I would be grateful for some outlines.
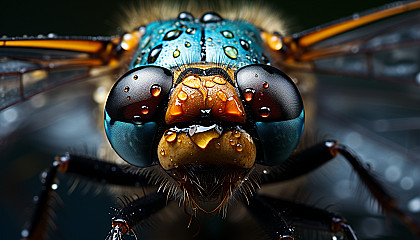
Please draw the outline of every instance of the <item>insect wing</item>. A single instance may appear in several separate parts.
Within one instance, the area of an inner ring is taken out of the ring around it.
[[[383,7],[352,16],[292,35],[284,38],[286,60],[284,64],[288,67],[309,69],[313,71],[332,74],[401,82],[412,84],[418,83],[420,76],[420,33],[420,0],[411,2],[399,2],[383,6]]]
[[[34,95],[55,87],[72,81],[97,75],[117,68],[119,64],[116,58],[117,49],[119,45],[119,37],[43,37],[41,38],[16,38],[0,39],[0,110],[14,104],[22,101]]]

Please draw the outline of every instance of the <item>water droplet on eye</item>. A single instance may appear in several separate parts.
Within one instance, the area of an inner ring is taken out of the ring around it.
[[[138,75],[134,75],[133,78],[135,80],[139,79],[138,78]]]
[[[191,43],[187,41],[186,43],[185,41],[185,47],[189,48],[190,46],[191,48]]]
[[[255,74],[255,78],[259,77],[258,76],[258,74]]]
[[[141,108],[141,113],[145,115],[147,115],[149,112],[149,108],[147,106],[143,105]]]
[[[188,96],[185,92],[181,91],[180,91],[177,96],[179,100],[183,101],[187,100]]]
[[[127,96],[126,99],[129,100],[132,98],[129,96]]]
[[[240,39],[240,44],[243,49],[247,51],[249,50],[250,46],[248,42],[242,39]]]
[[[241,151],[243,150],[243,146],[242,145],[238,143],[236,146],[236,151],[240,152]]]
[[[229,46],[225,47],[224,48],[224,52],[229,58],[234,60],[237,59],[238,51],[235,47]]]
[[[160,53],[162,49],[162,44],[161,44],[157,46],[151,50],[149,55],[148,58],[148,63],[154,63],[157,59],[158,58]]]
[[[178,29],[174,29],[176,30],[172,30],[168,32],[167,32],[163,38],[164,41],[169,41],[173,40],[177,38],[181,35],[183,31],[182,31]]]
[[[264,118],[269,116],[271,112],[270,108],[268,107],[262,107],[258,110],[259,112],[261,117],[265,117]]]
[[[263,88],[267,89],[269,86],[270,85],[266,82],[263,83]]]
[[[160,153],[163,157],[165,155],[165,151],[162,149],[161,148]]]
[[[165,135],[165,139],[166,141],[171,143],[175,141],[177,136],[176,132],[168,131]]]
[[[129,91],[129,87],[127,85],[124,90],[124,92],[128,92]]]
[[[173,53],[173,57],[176,58],[180,56],[180,51],[177,49],[175,49]]]
[[[250,101],[251,101],[254,95],[255,91],[254,89],[248,88],[246,90],[245,88],[243,95],[244,93],[244,96],[245,100],[249,102]]]
[[[159,85],[155,84],[151,86],[150,93],[151,91],[152,96],[157,97],[160,95],[161,91],[161,87]]]
[[[231,31],[226,30],[224,31],[219,32],[226,38],[231,39],[235,36],[234,35]]]
[[[188,28],[186,31],[187,34],[191,34],[191,35],[195,33],[196,29],[194,28]]]

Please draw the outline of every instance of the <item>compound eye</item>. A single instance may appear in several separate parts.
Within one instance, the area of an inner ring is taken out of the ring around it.
[[[115,84],[109,94],[105,108],[112,121],[131,122],[133,123],[154,121],[156,110],[161,101],[166,97],[169,92],[172,85],[172,73],[167,69],[156,66],[144,66],[131,70],[122,76]]]
[[[255,120],[267,122],[288,120],[293,119],[299,116],[304,108],[300,94],[292,80],[285,74],[276,68],[266,65],[258,65],[250,65],[239,69],[236,73],[236,80],[246,103],[251,109],[254,114]]]
[[[289,157],[295,150],[300,140],[303,131],[304,119],[304,111],[302,99],[297,88],[291,79],[285,74],[276,68],[266,65],[255,64],[244,67],[238,70],[235,75],[236,81],[246,105],[251,111],[254,118],[256,128],[264,153],[264,158],[260,163],[266,165],[277,165]]]
[[[146,167],[154,164],[155,152],[153,149],[153,144],[157,128],[157,111],[162,102],[168,98],[168,94],[172,86],[172,72],[162,67],[152,66],[143,66],[129,71],[118,80],[110,91],[105,108],[105,128],[108,139],[112,146],[119,156],[132,165],[140,167]]]

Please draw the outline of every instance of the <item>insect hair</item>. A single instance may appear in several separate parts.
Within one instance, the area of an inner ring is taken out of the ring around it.
[[[286,33],[286,26],[285,22],[280,20],[281,16],[280,12],[266,3],[261,1],[248,1],[244,0],[236,1],[207,1],[203,0],[195,1],[190,0],[184,1],[176,1],[164,0],[159,2],[147,0],[141,0],[128,7],[123,8],[119,16],[121,28],[125,31],[130,31],[143,25],[156,21],[161,21],[176,18],[180,12],[188,12],[192,14],[196,17],[200,17],[207,12],[216,12],[224,18],[232,20],[245,20],[260,28],[270,32],[278,32],[282,34]]]

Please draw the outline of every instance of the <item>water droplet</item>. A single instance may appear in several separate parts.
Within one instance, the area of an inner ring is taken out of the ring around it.
[[[250,101],[251,101],[254,95],[255,91],[255,90],[251,88],[247,88],[244,90],[244,94],[243,92],[245,100],[249,102]]]
[[[214,87],[215,85],[216,84],[212,81],[206,81],[205,83],[205,87],[210,88]]]
[[[127,96],[126,99],[129,100],[132,98],[129,96]]]
[[[225,111],[228,115],[229,114],[237,116],[241,116],[243,115],[243,111],[242,111],[240,106],[241,106],[233,97],[229,97],[227,100],[225,107]]]
[[[224,51],[227,56],[231,59],[235,59],[233,60],[237,59],[238,51],[235,47],[230,46],[226,46],[225,48],[224,46]]]
[[[178,143],[181,143],[182,141],[181,137],[180,139],[179,137],[177,140]]]
[[[163,157],[165,154],[165,153],[164,149],[162,149],[161,148],[160,153]]]
[[[208,42],[210,42],[214,40],[210,37],[208,38],[207,39]]]
[[[258,63],[259,62],[257,58],[252,58],[252,62],[254,63]]]
[[[240,131],[236,130],[235,130],[233,134],[235,136],[233,137],[239,138],[241,135]]]
[[[208,97],[207,99],[208,101],[212,101],[213,100],[212,97]]]
[[[162,44],[161,44],[157,46],[151,50],[149,55],[148,58],[148,63],[154,63],[157,59],[158,58],[160,53],[162,49]]]
[[[147,115],[149,112],[149,108],[147,106],[143,105],[141,108],[141,113],[145,115]]]
[[[134,75],[133,78],[135,80],[139,79],[138,78],[138,75]]]
[[[171,143],[175,141],[177,136],[177,134],[175,132],[169,131],[167,133],[166,131],[165,138],[166,141]]]
[[[217,149],[220,149],[221,147],[220,141],[219,143],[218,141],[215,145],[216,150]]]
[[[176,58],[180,56],[180,51],[177,49],[175,49],[173,53],[173,57]]]
[[[188,96],[185,92],[181,91],[180,91],[177,96],[179,100],[183,101],[187,100]]]
[[[219,32],[226,38],[231,39],[235,36],[234,35],[231,31],[227,30]]]
[[[214,80],[212,81],[218,84],[222,85],[226,84],[226,82],[225,78],[218,76],[215,77],[211,80]]]
[[[151,91],[152,96],[157,97],[160,95],[161,91],[161,87],[159,85],[155,84],[151,86],[150,93]]]
[[[250,49],[250,46],[248,42],[242,39],[240,39],[240,44],[243,49],[247,51]]]
[[[187,21],[194,21],[194,18],[192,14],[188,12],[182,12],[178,15],[178,19],[180,20]]]
[[[211,23],[223,21],[223,18],[219,15],[217,13],[211,12],[207,12],[209,13],[205,13],[200,19],[201,22],[204,23]]]
[[[236,141],[232,139],[230,141],[229,139],[229,144],[233,146],[236,144]]]
[[[196,28],[188,28],[186,31],[187,34],[191,34],[191,35],[195,33],[196,32]]]
[[[258,74],[255,74],[255,78],[259,77],[258,76]]]
[[[226,94],[222,91],[220,89],[217,93],[217,96],[224,102],[228,101],[227,100]]]
[[[129,87],[127,85],[124,90],[124,92],[128,92],[129,91]]]
[[[186,43],[185,41],[185,47],[189,48],[190,46],[191,48],[191,43],[187,41]]]
[[[259,112],[261,117],[265,117],[264,118],[269,116],[271,112],[270,108],[268,107],[262,107],[258,110]]]
[[[184,83],[182,84],[191,88],[197,89],[200,88],[201,84],[201,80],[199,76],[193,75],[191,75],[186,78],[185,79],[182,83]]]
[[[266,169],[265,168],[262,172],[264,173],[262,174],[268,174],[270,172]]]
[[[243,150],[243,146],[242,145],[238,143],[237,145],[236,143],[236,151],[241,152]]]
[[[267,89],[269,86],[270,85],[266,82],[263,83],[263,88]]]

